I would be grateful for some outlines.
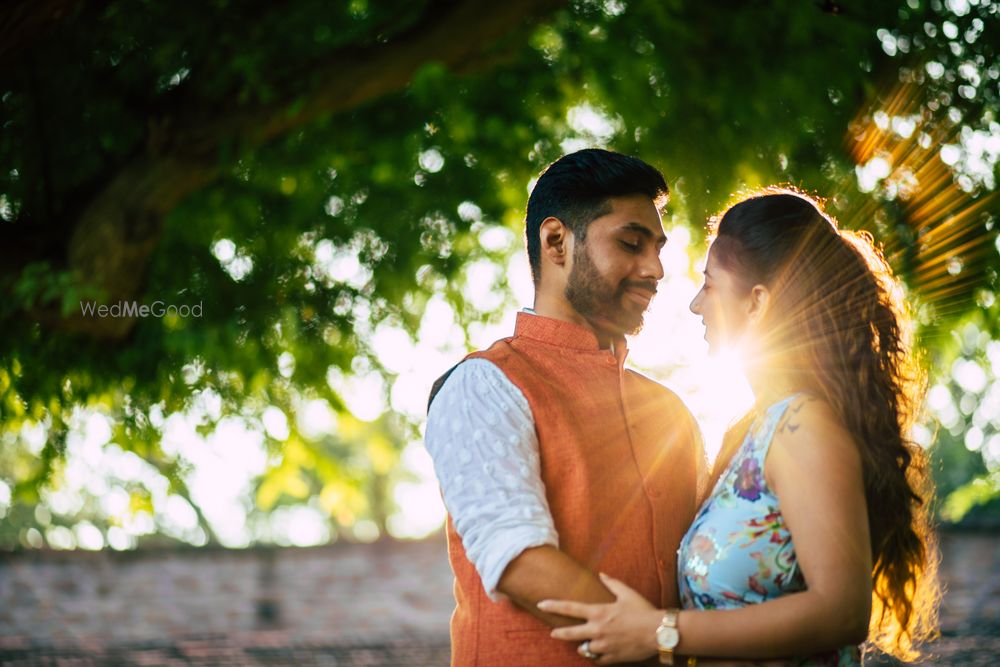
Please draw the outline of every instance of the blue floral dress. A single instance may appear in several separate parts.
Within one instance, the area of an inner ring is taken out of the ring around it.
[[[793,543],[778,504],[778,500],[764,479],[764,462],[776,428],[789,406],[799,395],[793,395],[772,405],[750,429],[744,441],[697,514],[678,549],[678,569],[679,589],[683,608],[703,610],[739,608],[806,589],[804,578],[798,566]],[[858,646],[845,646],[838,650],[801,659],[795,664],[805,667],[854,667],[862,665]]]

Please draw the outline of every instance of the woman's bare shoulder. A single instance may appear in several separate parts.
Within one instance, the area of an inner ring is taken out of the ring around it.
[[[784,472],[800,473],[840,466],[846,463],[852,466],[860,464],[858,450],[850,433],[843,421],[830,404],[814,395],[800,395],[790,403],[776,427],[768,458],[772,473],[779,475]]]
[[[833,430],[846,430],[840,418],[829,404],[824,400],[810,394],[798,394],[789,404],[778,423],[775,432],[775,437],[794,437],[800,431],[812,432],[818,430],[824,431]]]

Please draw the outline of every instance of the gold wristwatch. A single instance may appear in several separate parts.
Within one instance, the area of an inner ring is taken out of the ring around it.
[[[674,665],[674,652],[679,643],[679,635],[677,627],[678,609],[668,609],[656,631],[656,638],[659,654],[659,663],[665,665]]]

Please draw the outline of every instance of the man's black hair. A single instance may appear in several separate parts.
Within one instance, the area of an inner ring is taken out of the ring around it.
[[[639,194],[646,195],[659,206],[666,199],[669,190],[661,172],[638,158],[606,150],[590,148],[565,155],[548,166],[538,179],[528,199],[526,217],[526,245],[533,281],[537,287],[540,281],[541,253],[539,234],[541,223],[548,217],[558,218],[570,229],[578,243],[584,243],[589,222],[612,211],[608,198]]]

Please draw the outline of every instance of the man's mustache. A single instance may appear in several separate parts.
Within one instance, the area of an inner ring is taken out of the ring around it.
[[[657,292],[657,282],[652,280],[646,281],[626,280],[621,283],[620,292],[630,289],[638,289],[644,291],[649,292],[651,296],[655,295]]]

